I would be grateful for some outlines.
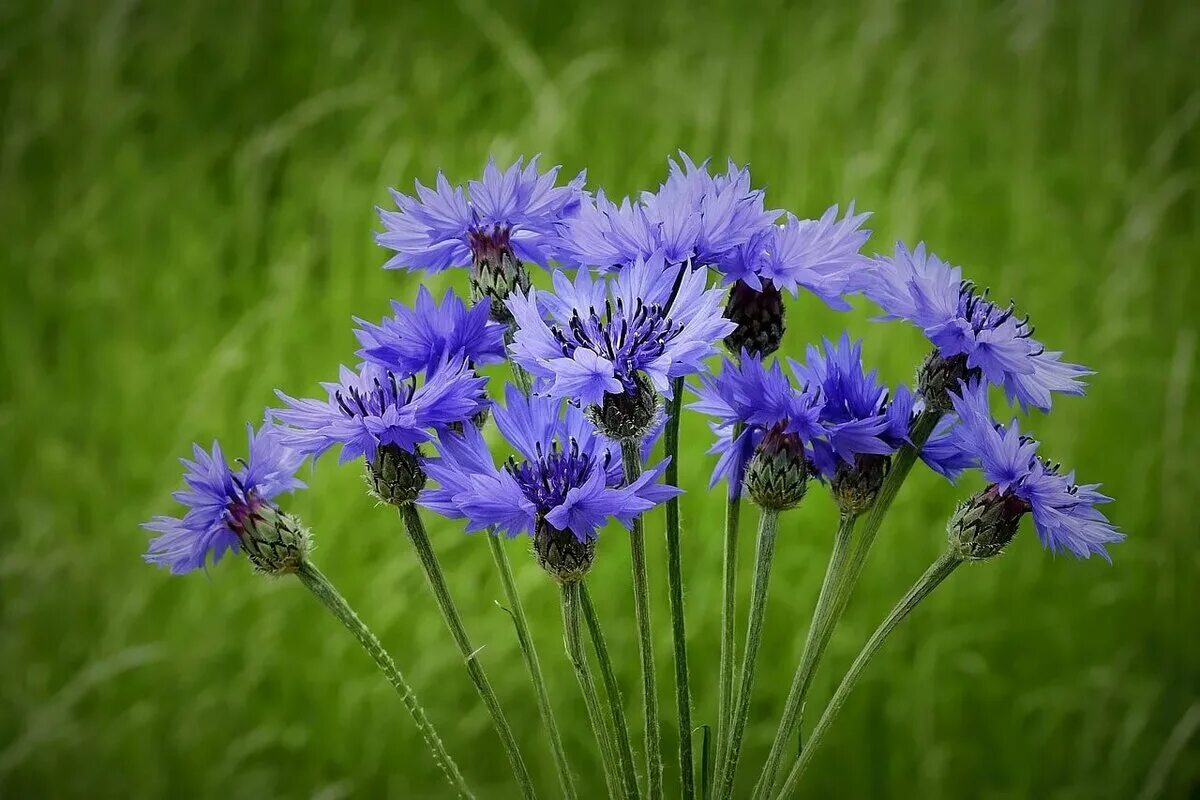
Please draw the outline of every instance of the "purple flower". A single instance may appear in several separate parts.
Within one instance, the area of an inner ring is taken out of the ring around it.
[[[481,180],[469,182],[467,191],[451,185],[440,171],[433,189],[416,182],[416,198],[392,190],[398,211],[377,209],[385,230],[375,237],[380,245],[396,252],[384,268],[422,269],[435,272],[451,267],[466,267],[475,262],[496,260],[499,253],[512,253],[517,259],[545,266],[550,258],[543,246],[559,220],[573,213],[583,197],[582,187],[587,175],[582,172],[566,186],[556,186],[559,166],[540,173],[535,156],[526,166],[521,158],[502,173],[490,158]]]
[[[431,439],[433,434],[457,425],[468,424],[472,417],[487,407],[484,391],[486,381],[460,360],[442,362],[419,386],[416,375],[406,378],[375,364],[366,363],[356,372],[344,366],[340,368],[339,381],[321,384],[328,394],[327,400],[295,399],[281,392],[276,393],[288,408],[273,412],[274,419],[286,425],[282,434],[284,443],[303,454],[317,457],[336,445],[341,445],[340,463],[362,457],[373,461],[378,447],[390,445],[412,454],[418,445]]]
[[[494,528],[511,536],[533,533],[536,525],[542,520],[560,531],[570,531],[579,542],[594,540],[599,530],[612,518],[628,529],[636,516],[680,493],[678,489],[657,483],[668,462],[660,462],[627,487],[624,483],[620,452],[616,444],[600,436],[577,408],[556,399],[525,396],[511,385],[507,391],[505,407],[496,406],[493,413],[499,430],[518,453],[497,469],[481,433],[472,426],[466,426],[462,433],[445,433],[440,436],[440,457],[425,462],[425,471],[439,486],[424,490],[419,503],[449,518],[466,518],[469,533]]]
[[[705,266],[716,262],[723,253],[742,244],[772,225],[780,212],[765,210],[763,190],[751,189],[748,167],[739,169],[731,160],[724,174],[710,175],[707,160],[698,166],[681,151],[682,168],[674,159],[668,159],[668,178],[656,192],[644,192],[636,202],[627,198],[616,204],[601,191],[592,202],[584,202],[576,215],[560,222],[560,234],[555,248],[559,258],[572,265],[619,268],[660,255],[669,263],[689,263]]]
[[[806,386],[799,390],[790,382],[777,360],[767,369],[759,357],[743,352],[740,363],[724,358],[721,374],[701,374],[699,387],[689,387],[698,399],[687,407],[717,418],[711,426],[718,439],[708,452],[720,456],[710,480],[710,488],[723,479],[727,481],[731,500],[739,497],[747,464],[767,432],[772,430],[795,437],[803,446],[810,460],[815,459],[814,443],[827,435],[821,421],[823,399],[819,387]]]
[[[468,310],[460,298],[448,290],[440,303],[436,303],[428,289],[422,285],[412,309],[392,300],[393,317],[385,318],[378,326],[356,318],[359,328],[354,332],[362,346],[357,355],[397,374],[405,376],[436,368],[448,359],[466,362],[474,367],[500,362],[505,358],[504,326],[489,319],[488,304],[480,303]]]
[[[1058,466],[1037,455],[1040,444],[1032,438],[1022,434],[1015,419],[1006,426],[996,424],[989,410],[986,383],[977,381],[962,385],[959,394],[951,393],[951,400],[960,420],[955,432],[955,444],[973,459],[990,485],[985,493],[1017,513],[1031,512],[1042,545],[1053,552],[1067,551],[1082,559],[1095,553],[1110,561],[1105,545],[1123,540],[1124,536],[1096,507],[1112,500],[1100,493],[1098,484],[1075,485],[1074,473],[1060,474]]]
[[[961,279],[961,268],[950,266],[920,244],[911,252],[898,242],[893,258],[878,258],[863,291],[886,312],[884,319],[905,319],[920,327],[944,359],[964,356],[967,370],[984,377],[989,383],[1003,387],[1010,401],[1047,410],[1051,407],[1051,392],[1079,395],[1085,393],[1082,377],[1093,373],[1084,367],[1061,361],[1062,352],[1049,351],[1034,337],[1028,318],[1017,318],[1013,304],[1002,308],[988,300],[986,291],[978,295],[972,282]]]
[[[845,310],[851,308],[842,296],[861,287],[862,274],[870,262],[859,252],[872,233],[861,227],[870,213],[855,214],[852,202],[845,216],[838,220],[839,206],[831,206],[819,220],[801,220],[789,214],[782,225],[773,225],[757,234],[743,245],[725,254],[716,264],[728,284],[740,281],[756,291],[763,291],[766,284],[795,295],[802,286],[836,309]]]
[[[516,324],[511,353],[514,360],[538,380],[540,391],[554,398],[566,397],[584,405],[602,404],[606,395],[635,394],[639,372],[645,375],[657,392],[668,393],[670,380],[700,370],[702,360],[716,351],[716,343],[734,327],[720,315],[721,291],[707,288],[705,270],[667,263],[660,254],[638,260],[609,279],[595,279],[586,268],[578,271],[573,283],[560,271],[554,272],[552,295],[532,289],[526,294],[515,293],[507,302]]]
[[[247,459],[238,461],[236,470],[227,462],[219,444],[214,441],[211,452],[193,444],[193,460],[182,459],[186,488],[173,494],[173,498],[187,509],[182,517],[158,516],[141,527],[161,534],[152,540],[144,557],[147,562],[171,569],[171,574],[183,574],[205,567],[209,560],[215,565],[226,552],[238,547],[240,530],[266,507],[274,508],[273,498],[305,486],[295,475],[305,456],[282,445],[278,430],[268,422],[258,430],[248,423],[249,454]]]
[[[908,442],[911,423],[922,407],[903,383],[892,393],[879,381],[876,369],[866,372],[862,360],[862,341],[852,341],[844,331],[837,345],[826,339],[822,349],[809,344],[804,363],[788,359],[798,384],[819,388],[823,401],[820,418],[826,435],[813,441],[814,462],[823,477],[832,476],[839,462],[853,466],[857,455],[891,455]],[[949,443],[949,433],[953,420],[947,417],[922,449],[921,457],[933,469],[953,481],[970,464],[962,456],[960,450]]]

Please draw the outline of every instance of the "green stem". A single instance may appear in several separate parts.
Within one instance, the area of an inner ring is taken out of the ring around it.
[[[659,800],[662,796],[662,763],[658,703],[656,691],[654,658],[650,616],[643,519],[639,514],[634,520],[629,536],[631,549],[632,578],[635,612],[642,669],[648,790],[649,800]],[[621,444],[626,483],[631,485],[641,474],[640,442],[625,439]]]
[[[765,509],[761,509],[754,580],[740,684],[725,750],[720,756],[714,791],[715,797],[725,800],[732,796],[740,751],[746,723],[754,680],[757,654],[761,643],[761,636],[773,559],[778,522],[779,510]]]
[[[599,698],[583,646],[579,623],[580,583],[561,584],[561,593],[565,647],[568,658],[574,669],[584,700],[588,715],[599,749],[609,797],[618,797],[617,767],[614,762],[612,745],[602,712]]]
[[[524,798],[532,798],[536,796],[531,779],[501,706],[477,658],[478,652],[468,637],[457,609],[446,584],[443,572],[430,543],[416,506],[409,504],[400,509],[408,535],[419,557],[430,587],[445,621],[463,657],[469,675],[492,718],[493,724],[505,750]]]
[[[806,696],[824,651],[839,620],[840,610],[835,608],[835,598],[844,574],[856,519],[856,515],[844,515],[838,527],[833,547],[802,653],[786,702],[782,718],[764,768],[753,794],[754,800],[766,800],[773,788],[777,773],[803,709]]]
[[[718,760],[723,752],[728,735],[730,718],[733,712],[734,696],[734,675],[736,663],[736,595],[739,529],[741,498],[740,492],[736,497],[729,498],[726,505],[723,563],[723,582],[721,620],[722,631],[719,664],[718,715],[715,754]],[[734,429],[733,438],[735,442],[740,432],[739,426]]]
[[[577,797],[565,751],[554,714],[536,650],[503,544],[499,535],[489,532],[486,536],[500,577],[521,650],[533,687],[540,717],[546,729],[564,798],[572,800]]]
[[[614,749],[618,762],[626,798],[637,798],[639,793],[629,730],[619,687],[596,611],[585,582],[579,582],[578,589],[583,612],[600,668],[613,726]]]
[[[906,617],[909,613],[963,562],[957,555],[943,553],[929,568],[897,604],[870,637],[843,678],[808,740],[798,760],[788,776],[778,797],[787,798],[794,790],[826,733],[868,663],[890,634]]]
[[[666,502],[666,530],[667,575],[671,617],[679,739],[679,759],[682,799],[691,800],[695,797],[690,684],[686,639],[680,540],[681,532],[679,497],[673,497]],[[666,469],[665,484],[678,487],[679,428],[684,384],[683,378],[677,378],[672,385],[672,393],[664,435],[665,456],[670,459]]]
[[[326,608],[351,632],[374,661],[399,695],[401,700],[411,715],[436,762],[460,797],[474,798],[457,766],[444,747],[436,731],[417,701],[414,691],[408,684],[390,656],[370,629],[362,622],[353,609],[321,571],[311,562],[303,561],[296,574],[299,579]]]

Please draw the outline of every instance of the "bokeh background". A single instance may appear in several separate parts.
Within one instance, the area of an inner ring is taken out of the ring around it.
[[[459,0],[437,3],[59,1],[0,5],[0,309],[0,795],[7,797],[438,797],[445,789],[400,705],[357,647],[295,582],[258,579],[236,558],[205,574],[176,579],[142,564],[144,518],[167,511],[189,443],[223,437],[238,451],[245,420],[259,418],[275,387],[305,394],[353,353],[350,316],[381,317],[390,298],[411,299],[417,278],[381,270],[373,205],[441,168],[456,182],[478,174],[486,157],[539,153],[619,195],[658,184],[675,149],[750,163],[771,204],[809,217],[848,199],[874,212],[872,250],[919,239],[1033,315],[1040,338],[1098,370],[1087,398],[1067,398],[1029,424],[1055,456],[1116,496],[1111,516],[1130,535],[1109,564],[1046,555],[1028,527],[1003,559],[956,574],[888,644],[843,712],[805,787],[806,797],[1193,798],[1200,789],[1200,557],[1195,498],[1200,491],[1197,258],[1200,254],[1200,5],[1187,2],[850,2],[831,4]],[[289,506],[316,530],[320,562],[396,654],[481,798],[513,796],[506,764],[392,514],[372,506],[357,470],[327,462]],[[785,519],[741,777],[752,778],[770,743],[830,546],[835,509],[821,491]],[[945,515],[978,481],[952,487],[923,471],[902,492],[811,696],[821,705],[869,630],[942,546]],[[435,521],[432,532],[465,615],[545,796],[556,792],[551,762],[485,543]],[[714,719],[722,497],[706,493],[708,429],[690,417],[684,431],[685,571],[697,721]],[[526,542],[509,543],[575,769],[593,797],[601,786],[574,680],[561,650],[557,593],[526,554]],[[849,327],[888,381],[908,380],[924,349],[916,330],[871,322],[865,303],[842,315],[804,297],[790,305],[787,351]],[[636,722],[638,675],[624,539],[606,534],[592,581]],[[660,514],[654,515],[650,542],[669,786],[675,786],[672,690]],[[743,565],[750,563],[754,514],[747,513]],[[436,291],[462,278],[429,278]]]

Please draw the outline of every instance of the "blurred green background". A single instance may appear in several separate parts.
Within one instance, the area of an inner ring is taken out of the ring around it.
[[[448,3],[62,2],[0,4],[0,487],[0,795],[7,797],[442,797],[445,788],[396,698],[356,646],[295,582],[258,579],[240,560],[178,579],[141,564],[144,518],[167,511],[189,443],[223,437],[240,454],[244,420],[259,418],[275,387],[306,394],[353,353],[350,315],[382,316],[390,298],[411,299],[416,279],[381,269],[373,205],[442,167],[455,182],[477,175],[486,157],[538,153],[618,195],[656,185],[675,149],[750,163],[771,204],[809,217],[850,198],[874,212],[872,249],[921,238],[1002,297],[1017,297],[1048,344],[1097,369],[1088,398],[1067,398],[1029,425],[1055,456],[1117,497],[1110,515],[1130,535],[1108,564],[1046,555],[1028,527],[1003,559],[957,574],[895,635],[845,709],[805,785],[806,797],[1051,798],[1195,797],[1200,788],[1200,577],[1195,499],[1200,488],[1196,265],[1200,249],[1200,5],[1187,2],[856,2],[800,5],[456,0]],[[398,657],[481,798],[513,796],[506,764],[392,514],[372,507],[357,470],[327,462],[289,506],[315,529],[319,561]],[[829,498],[818,492],[785,519],[741,778],[751,779],[766,754],[824,568],[836,515]],[[820,706],[871,627],[941,548],[945,515],[978,479],[953,488],[924,471],[904,488],[813,690]],[[545,796],[555,795],[554,773],[485,543],[441,522],[432,531],[468,622]],[[722,496],[706,493],[708,431],[699,418],[685,421],[685,568],[697,721],[714,720]],[[520,542],[509,543],[574,766],[593,797],[601,785],[574,679],[562,654],[557,595]],[[872,323],[866,306],[841,316],[804,297],[789,308],[789,351],[848,326],[889,381],[908,379],[924,348],[916,330]],[[593,581],[635,722],[640,704],[625,541],[615,531],[604,536]],[[669,784],[675,786],[673,707],[660,512],[651,521],[651,559]],[[746,513],[743,566],[751,559],[753,512]]]

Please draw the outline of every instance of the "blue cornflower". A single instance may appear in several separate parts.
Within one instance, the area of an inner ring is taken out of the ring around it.
[[[1051,407],[1051,392],[1083,395],[1085,388],[1081,378],[1092,371],[1078,365],[1061,362],[1062,352],[1049,351],[1032,335],[1034,331],[1027,318],[1017,318],[1013,304],[1001,308],[989,300],[986,291],[979,295],[973,282],[962,280],[961,268],[949,265],[919,244],[912,252],[898,242],[893,258],[878,258],[863,286],[865,293],[886,311],[884,319],[905,319],[922,328],[942,359],[952,364],[961,359],[962,368],[935,382],[936,392],[953,389],[960,378],[982,375],[989,383],[1003,387],[1010,401],[1047,410]],[[927,396],[928,401],[942,401]]]
[[[612,519],[628,529],[636,516],[680,493],[679,489],[657,482],[667,464],[666,460],[651,468],[630,485],[625,484],[619,447],[596,431],[580,409],[550,397],[527,397],[511,385],[506,392],[506,406],[493,409],[498,429],[518,453],[497,469],[481,432],[469,425],[460,433],[444,433],[440,438],[440,457],[426,462],[425,471],[439,486],[423,491],[419,503],[445,516],[466,519],[469,533],[493,528],[512,537],[524,533],[534,537],[536,550],[545,567],[564,580],[578,578],[589,567],[599,529]]]
[[[726,252],[742,244],[772,225],[780,212],[765,210],[763,190],[751,189],[749,168],[738,168],[731,160],[724,174],[710,175],[707,161],[697,165],[681,151],[682,168],[674,159],[668,159],[668,177],[656,192],[644,192],[637,200],[625,199],[616,204],[600,191],[592,202],[583,202],[577,214],[560,222],[560,235],[555,248],[560,259],[572,265],[620,268],[659,255],[671,263],[714,264]]]
[[[389,447],[414,455],[418,445],[431,439],[433,432],[468,423],[473,416],[488,407],[483,391],[487,380],[476,375],[466,363],[458,359],[442,362],[419,386],[416,374],[407,376],[368,362],[355,371],[342,365],[338,381],[321,384],[328,396],[326,400],[292,398],[282,392],[276,393],[288,408],[273,411],[274,418],[288,426],[282,429],[284,443],[301,453],[318,457],[336,445],[340,445],[340,463],[363,457],[374,462],[378,450]]]
[[[1032,438],[1022,434],[1015,419],[1006,426],[996,424],[989,410],[986,382],[974,381],[969,385],[961,383],[959,393],[951,393],[951,400],[960,420],[954,435],[957,446],[975,461],[990,486],[979,496],[983,506],[998,509],[1015,532],[1015,523],[1023,513],[1031,512],[1042,545],[1053,552],[1067,551],[1080,558],[1096,554],[1110,561],[1105,545],[1123,540],[1125,536],[1095,507],[1112,500],[1099,492],[1099,484],[1075,485],[1074,473],[1060,474],[1058,466],[1037,455],[1040,444]]]
[[[740,361],[724,359],[720,374],[700,374],[698,386],[689,387],[698,399],[687,407],[717,418],[710,426],[718,438],[708,453],[720,456],[710,479],[710,488],[723,479],[727,481],[730,499],[740,497],[747,465],[768,433],[789,438],[790,444],[809,460],[815,460],[814,444],[827,435],[821,419],[824,402],[820,387],[808,385],[798,390],[785,375],[777,360],[767,369],[759,357],[743,351]]]
[[[660,253],[645,259],[638,257],[631,266],[607,278],[595,279],[587,269],[579,269],[573,283],[559,270],[553,276],[554,293],[515,293],[507,303],[516,323],[511,352],[513,359],[539,381],[539,391],[555,398],[569,398],[584,405],[601,405],[607,397],[633,397],[641,392],[639,375],[644,375],[656,392],[670,392],[670,380],[701,370],[701,361],[716,351],[716,343],[734,327],[720,315],[721,291],[706,288],[706,270],[666,262]]]
[[[793,373],[800,384],[819,387],[824,401],[820,418],[827,434],[813,442],[814,462],[822,476],[828,478],[834,475],[840,463],[853,468],[859,455],[890,456],[908,442],[911,425],[922,405],[902,383],[892,393],[878,380],[877,370],[866,371],[862,363],[862,340],[852,341],[844,331],[837,345],[825,339],[821,348],[809,344],[804,363],[788,359]],[[922,449],[921,458],[934,470],[953,481],[970,464],[948,440],[953,419],[946,416]]]
[[[440,304],[436,302],[426,286],[419,287],[416,303],[411,309],[396,301],[392,301],[393,316],[383,319],[379,326],[356,318],[359,328],[354,332],[362,346],[357,355],[397,374],[410,375],[427,370],[434,370],[447,359],[464,360],[474,367],[500,362],[505,358],[504,326],[490,319],[487,304],[477,304],[468,310],[460,298],[448,289]]]
[[[377,210],[386,231],[376,235],[377,243],[397,253],[385,264],[385,268],[421,269],[436,272],[451,267],[466,267],[481,261],[498,262],[501,253],[545,267],[550,260],[544,248],[546,237],[554,233],[555,224],[575,210],[581,201],[586,174],[582,172],[566,186],[556,186],[559,166],[540,173],[536,156],[526,164],[520,158],[502,173],[490,158],[481,180],[469,182],[467,191],[452,185],[439,171],[434,190],[416,182],[416,198],[392,190],[398,211]]]
[[[188,509],[182,517],[157,516],[142,527],[162,534],[152,540],[144,557],[147,562],[168,568],[174,574],[183,574],[205,567],[208,562],[217,563],[227,551],[237,548],[247,530],[266,517],[276,517],[277,508],[272,500],[281,494],[305,487],[295,475],[305,456],[281,444],[278,429],[266,422],[259,430],[247,424],[249,446],[248,459],[238,460],[236,469],[228,463],[218,442],[213,443],[211,452],[193,444],[193,460],[183,459],[185,489],[174,493],[173,498]]]

